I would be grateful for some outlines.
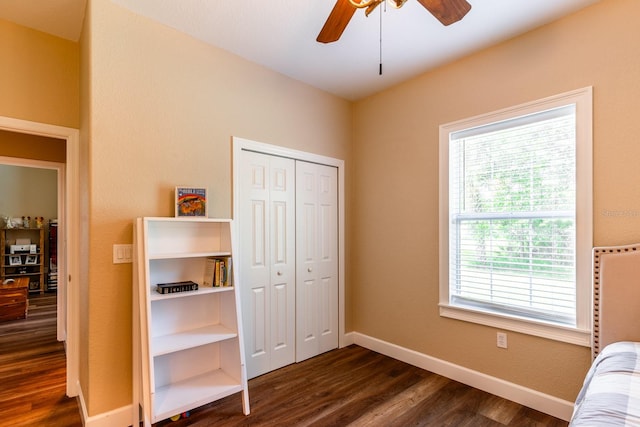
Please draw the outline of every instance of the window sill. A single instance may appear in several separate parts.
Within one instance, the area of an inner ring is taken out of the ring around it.
[[[587,330],[550,324],[511,317],[471,309],[452,306],[445,304],[440,304],[440,316],[484,325],[502,329],[577,345],[591,347],[591,331]]]

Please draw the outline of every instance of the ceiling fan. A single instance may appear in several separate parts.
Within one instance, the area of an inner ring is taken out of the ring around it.
[[[329,43],[337,41],[341,36],[357,8],[365,8],[366,16],[385,0],[337,0],[335,5],[325,23],[316,40],[322,43]],[[444,25],[449,25],[462,19],[467,13],[471,9],[471,5],[465,0],[419,0],[417,1]],[[389,0],[389,3],[396,8],[400,8],[408,0]]]

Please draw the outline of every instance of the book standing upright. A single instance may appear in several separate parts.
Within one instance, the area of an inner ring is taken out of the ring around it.
[[[203,285],[207,260],[212,257],[233,259],[231,220],[179,218],[138,218],[135,223],[134,238],[135,253],[134,270],[134,330],[133,339],[134,361],[134,422],[141,416],[146,426],[239,392],[242,399],[244,414],[249,414],[249,401],[242,339],[239,294],[236,286],[205,287],[201,286],[184,286],[184,282]],[[157,290],[159,284],[174,289],[169,293],[161,293],[162,286]]]

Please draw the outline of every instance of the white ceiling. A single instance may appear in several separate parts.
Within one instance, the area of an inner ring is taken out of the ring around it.
[[[574,12],[600,0],[468,0],[472,8],[463,21],[444,27],[415,0],[410,0],[400,9],[387,8],[382,14],[377,10],[368,17],[359,9],[338,42],[323,45],[315,40],[334,4],[335,0],[232,0],[110,0],[123,7],[286,75],[350,100],[363,98],[454,59],[522,33]],[[75,41],[79,38],[87,0],[0,0],[0,18]],[[378,75],[381,52],[383,73]],[[382,38],[379,32],[382,21]]]

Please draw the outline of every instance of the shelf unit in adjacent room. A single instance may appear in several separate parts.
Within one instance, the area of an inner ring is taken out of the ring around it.
[[[134,228],[134,293],[133,297],[134,317],[133,345],[134,355],[134,422],[140,417],[147,426],[238,392],[242,399],[244,414],[249,414],[249,403],[239,307],[239,294],[231,268],[232,286],[203,287],[207,259],[212,257],[233,258],[231,220],[181,218],[137,218]],[[198,290],[163,294],[156,291],[157,284],[180,282],[189,281],[199,284]]]
[[[2,228],[0,231],[0,256],[1,260],[0,273],[0,282],[9,279],[16,279],[24,277],[28,278],[28,291],[32,293],[43,293],[45,289],[44,248],[44,228]]]

